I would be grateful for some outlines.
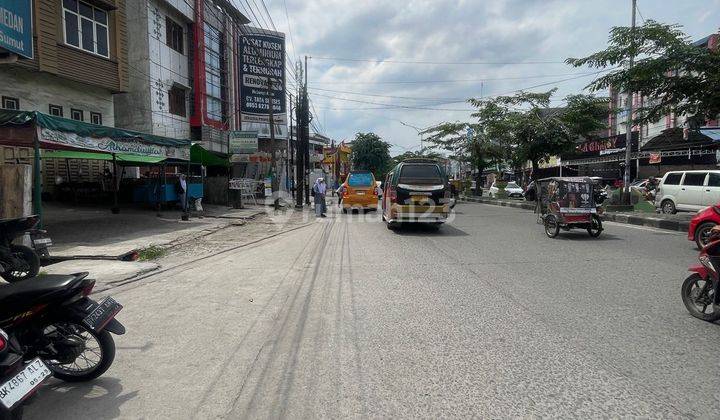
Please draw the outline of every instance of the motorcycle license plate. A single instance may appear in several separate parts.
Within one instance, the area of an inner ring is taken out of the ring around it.
[[[96,306],[89,315],[86,316],[83,320],[84,324],[95,331],[101,331],[109,321],[113,319],[115,316],[123,307],[111,297],[107,297]]]
[[[37,245],[41,245],[47,247],[48,247],[53,245],[52,240],[51,238],[46,237],[44,238],[39,238],[33,239],[33,244],[37,246]]]
[[[8,409],[10,409],[29,395],[47,378],[52,375],[50,370],[38,357],[26,365],[25,368],[13,377],[0,385],[0,402]]]

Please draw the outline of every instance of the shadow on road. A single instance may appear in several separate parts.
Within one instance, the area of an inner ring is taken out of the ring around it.
[[[395,230],[395,233],[402,236],[429,236],[427,235],[452,237],[463,236],[468,236],[468,234],[464,231],[447,224],[442,225],[439,229],[435,226],[427,224],[412,223],[410,224],[404,224]]]
[[[611,234],[608,234],[604,232],[597,238],[590,237],[588,233],[584,230],[577,229],[577,230],[566,231],[562,231],[553,239],[557,240],[590,241],[610,241],[623,240],[623,239]]]
[[[39,390],[38,394],[25,409],[26,418],[30,419],[37,418],[48,418],[48,408],[52,407],[52,418],[59,419],[91,418],[98,419],[111,419],[121,417],[120,407],[127,401],[132,400],[139,393],[135,391],[124,394],[120,379],[109,377],[102,377],[87,383],[70,383],[54,380],[50,382]]]

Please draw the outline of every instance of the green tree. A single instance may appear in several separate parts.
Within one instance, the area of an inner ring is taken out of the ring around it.
[[[583,58],[569,58],[565,62],[576,67],[587,66],[594,68],[611,68],[610,72],[599,77],[587,86],[593,91],[600,91],[611,87],[617,91],[628,92],[641,92],[652,99],[633,118],[634,125],[657,121],[670,112],[674,112],[679,115],[688,115],[696,123],[715,118],[720,114],[720,51],[694,46],[679,25],[662,24],[652,20],[648,20],[634,30],[628,27],[614,27],[610,32],[607,48]],[[635,60],[632,70],[625,65],[631,58]]]
[[[419,151],[406,151],[399,155],[392,157],[391,161],[390,166],[393,167],[404,160],[412,158],[421,158],[440,159],[444,157],[438,151],[431,150],[428,148],[424,148]]]
[[[490,142],[484,133],[480,124],[459,122],[447,122],[427,129],[422,133],[430,135],[425,139],[436,148],[448,153],[450,159],[469,164],[476,170],[476,178],[477,186],[481,184],[480,178],[484,169],[493,161],[502,155],[502,148],[498,145]],[[468,129],[472,131],[468,137]]]
[[[549,108],[550,100],[556,89],[545,92],[535,93],[522,92],[511,96],[501,96],[486,100],[469,100],[479,110],[472,115],[479,118],[480,124],[485,129],[484,135],[490,138],[502,149],[501,158],[516,168],[530,161],[535,176],[541,162],[574,149],[578,138],[591,136],[593,132],[605,127],[604,121],[607,115],[607,99],[588,95],[572,95],[565,98],[567,105],[561,108]]]
[[[352,144],[352,151],[351,155],[352,165],[354,169],[372,171],[377,179],[381,179],[387,171],[391,160],[389,152],[390,144],[384,141],[376,133],[357,133]]]

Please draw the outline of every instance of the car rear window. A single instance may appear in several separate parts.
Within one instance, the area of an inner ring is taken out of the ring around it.
[[[402,166],[398,182],[406,184],[417,184],[434,185],[443,184],[443,180],[438,166],[431,164],[406,164]]]
[[[682,173],[673,173],[667,175],[663,183],[665,185],[679,185],[682,177]]]
[[[517,183],[513,182],[509,182],[507,185],[507,187],[512,188],[520,188]]]
[[[708,173],[686,173],[683,181],[683,185],[690,186],[700,186],[704,185],[705,178]]]
[[[373,178],[371,173],[367,172],[360,173],[352,173],[350,174],[347,182],[350,187],[368,187],[373,186]]]

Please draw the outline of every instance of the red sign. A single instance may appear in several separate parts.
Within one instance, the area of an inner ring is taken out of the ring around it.
[[[657,164],[661,163],[661,157],[662,159],[661,153],[650,153],[649,158],[649,164]]]
[[[599,152],[608,149],[612,149],[616,148],[617,143],[617,139],[614,137],[600,140],[594,140],[582,143],[577,147],[579,151],[584,153]]]

